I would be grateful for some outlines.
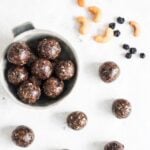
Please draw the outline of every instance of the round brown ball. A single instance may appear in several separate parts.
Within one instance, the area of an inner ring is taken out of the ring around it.
[[[128,101],[124,99],[119,99],[115,101],[114,102],[112,108],[112,110],[116,117],[120,119],[126,118],[130,115],[132,108],[132,107],[129,101]]]
[[[39,60],[35,61],[31,67],[31,73],[37,77],[38,78],[42,80],[48,79],[51,75],[53,71],[53,67],[50,61],[49,61],[45,59],[37,59]]]
[[[18,67],[13,67],[8,70],[7,76],[9,83],[13,84],[14,85],[18,85],[24,81],[26,81],[28,78],[28,72],[26,68],[22,66],[16,66]]]
[[[40,86],[42,84],[40,79],[39,79],[35,76],[30,76],[29,81],[30,81],[34,84],[38,86]]]
[[[40,97],[41,93],[41,90],[39,86],[34,84],[30,81],[27,81],[23,82],[20,86],[18,90],[18,95],[21,101],[25,102],[23,103],[31,104],[35,104]]]
[[[55,72],[58,78],[60,78],[62,80],[68,80],[72,78],[73,76],[74,78],[75,72],[75,67],[74,63],[70,60],[64,60],[66,61],[61,61],[56,65]]]
[[[78,111],[72,113],[68,116],[67,121],[68,126],[74,130],[78,130],[82,129],[86,126],[88,118],[87,120],[87,118],[86,114],[82,112]]]
[[[105,145],[104,150],[124,150],[124,145],[117,141],[111,141],[113,142],[109,142],[109,143]]]
[[[58,41],[54,39],[45,39],[41,41],[40,40],[38,47],[39,58],[40,57],[42,57],[48,59],[53,60],[59,57],[60,53],[61,53],[61,49],[60,45]]]
[[[8,61],[13,64],[21,66],[27,64],[30,59],[30,57],[31,55],[29,46],[24,42],[17,42],[12,44],[11,44],[8,49],[7,56]]]
[[[47,79],[43,85],[43,89],[45,94],[50,97],[52,98],[56,98],[57,97],[63,92],[64,86],[64,82],[57,78],[53,77],[49,78],[48,81]]]
[[[18,146],[23,147],[27,147],[32,144],[33,140],[34,142],[34,136],[35,138],[34,132],[29,127],[25,126],[18,126],[12,133],[12,139],[14,143]]]
[[[31,52],[31,55],[30,59],[27,64],[29,68],[31,66],[32,64],[33,63],[37,60],[38,60],[38,58],[35,54]]]
[[[104,82],[109,83],[116,80],[119,76],[120,74],[120,69],[118,65],[116,63],[112,62],[105,62],[105,63],[101,65],[99,72],[101,78]]]

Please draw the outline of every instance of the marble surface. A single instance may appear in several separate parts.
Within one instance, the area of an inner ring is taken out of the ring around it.
[[[76,50],[80,67],[78,80],[74,89],[68,98],[58,105],[52,108],[45,110],[34,110],[22,107],[14,102],[6,93],[1,83],[0,88],[0,150],[18,150],[22,149],[12,144],[10,136],[12,130],[18,125],[27,125],[33,129],[36,137],[34,142],[27,150],[60,150],[65,148],[72,150],[103,150],[104,144],[112,140],[117,140],[125,144],[125,150],[147,150],[150,146],[150,122],[149,118],[150,110],[149,88],[150,82],[150,47],[149,43],[150,25],[149,9],[150,1],[146,0],[139,1],[135,0],[87,0],[87,5],[98,5],[103,11],[103,17],[101,23],[96,24],[92,22],[90,32],[85,36],[78,35],[77,26],[74,17],[81,15],[89,16],[86,10],[77,6],[75,0],[4,0],[0,0],[0,17],[1,21],[0,26],[0,43],[1,53],[0,60],[2,63],[2,54],[7,46],[13,39],[12,29],[18,25],[28,21],[32,22],[37,28],[50,30],[58,33],[65,37],[73,46]],[[121,30],[122,34],[120,38],[115,38],[107,44],[97,44],[92,40],[92,36],[103,31],[107,23],[114,21],[116,16],[123,16],[128,20],[137,20],[141,25],[142,35],[138,38],[134,38],[131,33],[131,29],[126,22],[126,25],[118,25],[117,28]],[[111,84],[106,84],[101,81],[98,75],[98,69],[100,64],[107,60],[116,62],[121,67],[121,74],[118,80],[117,80]],[[114,117],[111,112],[111,104],[115,98],[126,98],[133,104],[133,110],[131,116],[127,119],[123,120],[119,120]],[[71,111],[80,110],[88,114],[88,125],[82,131],[76,132],[68,128],[65,122],[67,116]],[[120,48],[121,43],[128,43],[133,46],[136,46],[140,52],[144,51],[147,55],[146,59],[142,60],[136,54],[130,61],[124,58],[125,51]]]

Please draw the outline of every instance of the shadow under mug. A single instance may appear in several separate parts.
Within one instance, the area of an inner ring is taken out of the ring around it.
[[[61,55],[59,59],[62,60],[66,60],[68,59],[73,61],[75,65],[76,69],[76,71],[75,75],[71,80],[65,81],[65,85],[63,93],[58,97],[53,99],[48,97],[43,94],[42,94],[40,98],[35,105],[31,105],[23,103],[18,97],[16,93],[17,93],[17,87],[15,87],[8,82],[7,79],[7,73],[8,67],[9,69],[11,65],[7,60],[7,50],[9,46],[8,46],[4,52],[2,62],[2,69],[3,73],[2,78],[2,84],[10,99],[14,100],[18,103],[28,107],[37,108],[44,108],[48,106],[52,106],[63,100],[67,96],[70,94],[76,82],[78,73],[78,68],[77,57],[74,49],[69,42],[60,35],[54,32],[45,30],[35,29],[32,23],[28,22],[28,23],[23,24],[13,29],[14,39],[12,42],[25,41],[30,47],[30,48],[35,50],[37,45],[39,41],[45,38],[52,38],[58,40],[62,49],[62,51]]]

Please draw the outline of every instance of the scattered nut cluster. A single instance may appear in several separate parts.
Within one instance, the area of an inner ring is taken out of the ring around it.
[[[93,39],[98,43],[106,43],[110,41],[113,37],[119,37],[121,34],[120,30],[116,29],[116,23],[114,22],[110,23],[109,23],[105,30],[103,34],[94,36]],[[90,20],[83,16],[79,16],[81,17],[77,17],[77,21],[80,25],[79,30],[80,34],[86,35],[85,34],[89,32]],[[91,6],[89,7],[88,8],[88,12],[90,12],[93,17],[92,21],[93,20],[96,23],[101,21],[102,15],[102,11],[99,7],[95,6]],[[133,30],[133,36],[135,37],[139,37],[141,33],[141,29],[139,23],[135,21],[131,20],[130,22],[129,20],[129,24]],[[119,24],[124,24],[125,22],[125,18],[121,17],[117,17],[116,22]],[[86,1],[84,0],[78,0],[78,5],[82,7],[86,7]],[[130,59],[134,53],[130,52],[129,52],[125,54],[125,57],[128,59]],[[141,52],[140,54],[139,52],[139,57],[143,59],[144,58],[146,57],[145,53]]]

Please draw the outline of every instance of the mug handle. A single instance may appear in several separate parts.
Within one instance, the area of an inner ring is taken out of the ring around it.
[[[13,31],[14,37],[15,37],[24,32],[35,29],[35,28],[31,22],[27,22],[25,23],[20,25],[16,27],[11,31]]]

